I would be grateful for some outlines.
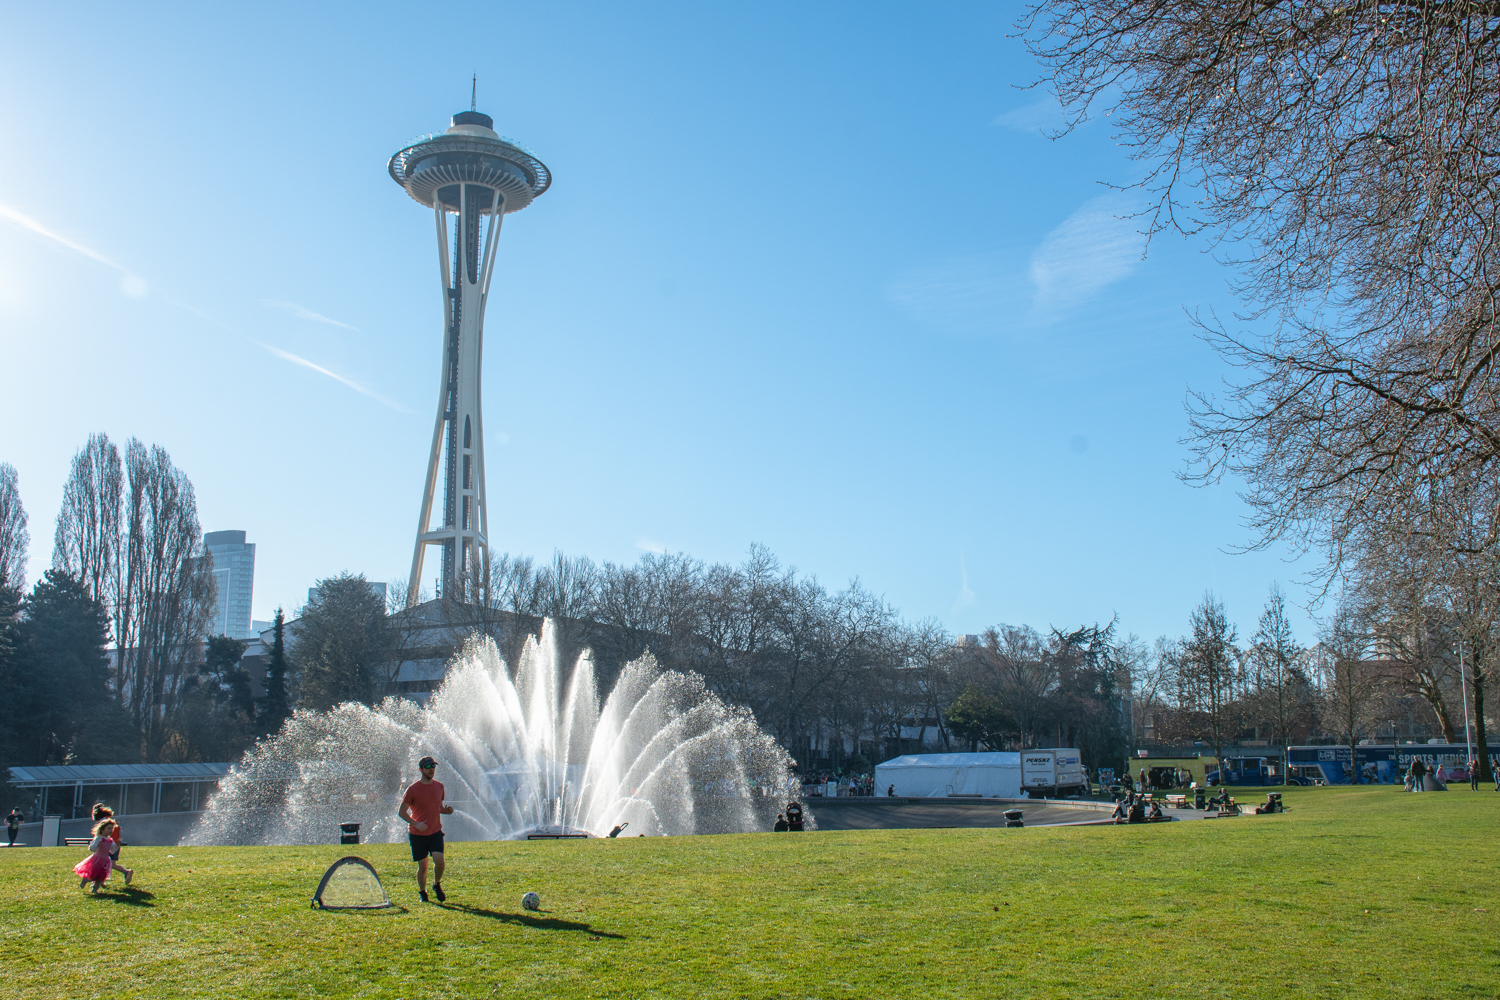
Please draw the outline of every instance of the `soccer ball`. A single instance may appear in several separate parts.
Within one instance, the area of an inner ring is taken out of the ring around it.
[[[540,907],[541,901],[540,896],[535,892],[526,892],[522,898],[522,905],[525,910],[532,911],[538,911]]]

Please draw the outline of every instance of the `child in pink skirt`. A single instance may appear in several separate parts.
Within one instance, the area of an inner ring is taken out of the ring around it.
[[[109,877],[112,865],[110,851],[113,843],[111,835],[116,824],[112,819],[103,819],[92,828],[94,837],[89,846],[90,854],[72,870],[81,877],[80,888],[92,882],[91,892],[97,893],[102,885]]]
[[[130,885],[133,878],[133,870],[126,868],[119,864],[119,854],[122,843],[122,827],[117,821],[110,835],[112,843],[110,850],[112,871],[117,871],[123,874],[126,886]],[[93,809],[92,819],[96,822],[105,819],[113,819],[114,815],[112,809],[102,803],[96,803]]]

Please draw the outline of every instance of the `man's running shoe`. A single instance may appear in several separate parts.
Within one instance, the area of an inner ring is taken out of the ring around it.
[[[434,882],[433,887],[433,891],[440,903],[446,900],[446,895],[440,883]]]
[[[423,890],[419,890],[420,898],[422,902],[429,902],[429,898],[427,892]]]

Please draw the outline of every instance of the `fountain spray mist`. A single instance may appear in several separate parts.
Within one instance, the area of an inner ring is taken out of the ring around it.
[[[626,665],[601,707],[590,653],[582,654],[564,683],[554,625],[544,621],[541,637],[529,637],[513,680],[492,639],[475,634],[449,665],[444,681],[425,706],[392,697],[373,708],[350,702],[325,712],[298,711],[276,736],[258,742],[224,780],[184,844],[313,844],[333,841],[340,822],[359,822],[366,841],[395,842],[404,839],[407,828],[395,815],[402,790],[416,777],[416,761],[429,753],[440,761],[438,776],[456,813],[444,819],[444,832],[453,840],[514,839],[535,832],[606,834],[619,823],[629,823],[629,835],[686,835],[766,830],[785,803],[799,792],[790,757],[743,709],[726,706],[697,675],[662,670],[649,654]]]

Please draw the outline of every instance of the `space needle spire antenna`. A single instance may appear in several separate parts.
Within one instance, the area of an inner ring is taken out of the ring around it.
[[[481,401],[481,371],[483,324],[503,217],[524,208],[551,186],[550,170],[525,147],[494,132],[491,117],[477,111],[477,72],[472,82],[471,110],[453,114],[450,129],[418,138],[391,156],[388,173],[415,201],[434,212],[441,291],[443,355],[431,449],[423,490],[407,599],[409,606],[418,602],[425,554],[430,547],[438,547],[442,558],[439,582],[442,596],[470,601],[482,598],[487,583],[489,547]]]

